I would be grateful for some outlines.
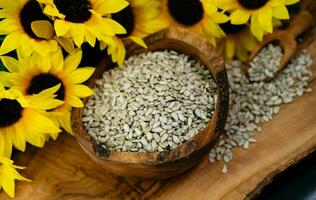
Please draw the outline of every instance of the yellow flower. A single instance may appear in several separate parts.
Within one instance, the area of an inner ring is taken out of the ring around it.
[[[224,23],[228,21],[228,17],[222,13],[218,12],[218,8],[209,0],[162,0],[162,8],[161,15],[160,19],[165,23],[165,27],[172,25],[182,27],[195,32],[204,36],[208,38],[213,45],[216,45],[216,40],[214,39],[224,36],[224,33],[221,29],[218,24]]]
[[[250,19],[250,28],[252,33],[255,37],[261,41],[265,33],[265,32],[272,33],[273,31],[273,18],[280,19],[289,19],[289,14],[286,5],[290,5],[298,2],[300,0],[213,0],[216,5],[222,9],[226,11],[231,11],[230,19],[232,24],[238,25],[247,23]]]
[[[56,99],[63,101],[65,103],[49,112],[49,118],[53,120],[55,124],[60,126],[68,132],[72,134],[70,115],[71,107],[84,107],[83,102],[79,99],[92,95],[93,91],[88,87],[82,84],[84,82],[93,74],[95,68],[87,67],[77,68],[82,58],[82,52],[78,50],[64,59],[61,51],[58,51],[45,58],[37,58],[33,56],[29,58],[23,56],[22,52],[18,52],[18,56],[19,60],[15,60],[14,58],[6,57],[1,58],[4,65],[5,65],[9,72],[1,72],[3,78],[0,81],[8,87],[18,88],[25,95],[30,95],[37,94],[46,89],[56,85],[60,83],[60,87],[56,93]]]
[[[0,0],[0,18],[4,19],[0,23],[0,35],[7,35],[4,40],[0,48],[0,55],[3,55],[15,49],[20,48],[29,55],[35,52],[45,57],[49,52],[53,52],[59,50],[58,42],[68,50],[72,44],[69,40],[62,38],[57,38],[55,35],[54,30],[49,18],[43,14],[39,3],[35,0]]]
[[[25,178],[18,173],[16,169],[24,169],[24,167],[17,166],[13,164],[13,161],[8,158],[4,157],[0,155],[0,192],[3,187],[3,190],[7,193],[9,197],[14,198],[15,188],[15,180],[24,181],[30,181],[30,180]]]
[[[108,54],[112,55],[112,60],[120,65],[123,63],[125,56],[126,51],[123,43],[122,39],[126,38],[130,39],[141,46],[147,49],[147,46],[142,38],[143,38],[149,34],[156,32],[163,29],[163,23],[157,19],[160,13],[160,2],[156,0],[128,0],[129,5],[122,10],[118,12],[111,15],[111,18],[119,23],[126,29],[126,33],[117,35],[114,39],[113,45],[109,45],[108,49]],[[102,49],[107,46],[102,42]]]
[[[224,31],[226,35],[226,37],[221,39],[219,46],[220,51],[221,50],[225,57],[228,62],[232,61],[235,57],[242,61],[246,61],[248,56],[249,52],[253,50],[253,49],[257,43],[257,41],[251,33],[247,25],[243,24],[244,25],[233,25],[229,22],[220,25],[221,27]]]
[[[45,116],[45,110],[53,109],[61,105],[64,102],[53,99],[55,97],[54,93],[60,88],[58,86],[48,89],[36,95],[28,96],[23,96],[19,90],[13,89],[6,90],[4,86],[0,85],[0,154],[9,157],[12,151],[12,146],[21,151],[25,151],[26,142],[38,147],[43,147],[48,133],[55,139],[60,130],[50,119]]]
[[[54,21],[54,26],[57,36],[73,37],[72,38],[75,44],[80,48],[82,44],[85,40],[92,46],[94,46],[96,42],[96,39],[101,40],[108,44],[113,44],[112,37],[116,34],[123,34],[126,32],[123,27],[113,20],[107,17],[111,14],[117,12],[121,10],[128,5],[128,2],[124,0],[37,0],[40,2],[45,4],[44,13],[48,15],[53,17]]]

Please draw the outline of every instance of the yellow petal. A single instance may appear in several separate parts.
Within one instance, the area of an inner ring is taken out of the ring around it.
[[[60,20],[57,19],[54,24],[55,29],[56,33],[56,34],[58,37],[66,35],[70,30],[70,25],[65,22],[66,21]]]
[[[55,39],[60,45],[61,46],[62,46],[65,51],[70,54],[74,52],[75,50],[74,44],[73,43],[71,39],[60,37],[56,37]]]
[[[285,6],[282,6],[278,7],[272,8],[273,15],[275,18],[282,19],[288,19],[290,18],[287,8]]]
[[[56,96],[54,94],[57,92],[60,87],[60,84],[57,85],[51,88],[47,89],[43,91],[38,94],[30,95],[32,96],[27,96],[25,97],[30,103],[29,107],[43,110],[50,110],[55,108],[63,104],[64,102],[60,100],[56,99],[52,99]]]
[[[86,31],[86,33],[85,37],[87,41],[90,45],[90,46],[94,47],[96,43],[96,38],[93,34],[88,31]]]
[[[284,1],[286,5],[291,5],[299,2],[301,0],[284,0]]]
[[[248,61],[247,60],[248,54],[247,50],[241,47],[242,46],[237,46],[236,52],[235,55],[238,59],[244,62]]]
[[[66,112],[61,119],[60,121],[59,119],[59,122],[62,128],[66,130],[65,131],[72,135],[73,135],[72,125],[71,124],[71,112],[69,111],[70,112]]]
[[[120,67],[123,63],[125,59],[126,54],[126,50],[124,45],[122,41],[120,40],[119,46],[118,47],[116,51],[117,51],[117,62]]]
[[[84,98],[90,96],[92,96],[94,93],[94,91],[87,86],[83,85],[79,84],[81,85],[75,85],[73,89],[74,96],[75,94],[77,97]]]
[[[82,58],[82,51],[80,50],[78,50],[74,52],[73,53],[66,57],[64,64],[64,70],[66,74],[67,72],[67,74],[71,73],[76,70],[80,63]]]
[[[15,148],[23,152],[25,151],[26,145],[26,139],[24,135],[24,131],[26,130],[23,130],[23,126],[16,125],[15,128],[15,137],[13,139],[13,143]]]
[[[15,59],[11,57],[7,56],[1,56],[1,60],[3,64],[7,69],[10,72],[18,72],[19,70],[19,64],[18,60]]]
[[[46,41],[42,41],[40,42],[34,42],[33,46],[37,53],[38,53],[43,57],[47,56],[50,51],[51,51],[50,47]]]
[[[20,41],[19,42],[19,38],[20,38],[18,33],[17,32],[13,32],[15,33],[12,33],[6,36],[0,48],[0,55],[3,55],[12,51],[12,50],[16,49]]]
[[[262,41],[264,33],[264,32],[260,25],[259,24],[258,20],[256,16],[252,16],[251,21],[251,27],[250,25],[251,33],[260,41]]]
[[[260,25],[263,29],[264,30],[270,33],[272,33],[273,29],[272,20],[272,9],[268,7],[267,8],[260,10],[259,15],[258,13],[258,17]]]
[[[0,78],[1,76],[0,80],[0,84],[4,85],[8,87],[12,86],[12,80],[10,74],[11,76],[11,73],[3,72],[0,71]]]
[[[112,13],[115,13],[120,11],[129,5],[130,4],[126,1],[122,0],[105,0],[99,5],[94,9],[99,13],[99,14],[104,15]]]
[[[15,185],[14,180],[12,177],[8,177],[7,175],[1,174],[2,184],[3,190],[7,193],[9,197],[14,198],[15,194],[14,193],[15,189]]]
[[[130,39],[131,39],[136,43],[141,46],[145,48],[147,48],[147,46],[143,39],[140,37],[131,36]]]
[[[83,43],[86,30],[85,31],[84,25],[80,24],[79,24],[75,26],[76,27],[70,30],[72,37],[73,35],[73,40],[75,44],[79,47],[81,47],[82,43]]]
[[[57,51],[53,53],[52,53],[51,57],[53,64],[53,71],[58,72],[62,71],[63,69],[64,64],[63,55],[61,50]]]
[[[220,13],[215,13],[211,16],[212,20],[216,23],[220,23],[218,24],[224,23],[228,21],[229,21],[229,17],[227,15]]]
[[[79,108],[85,107],[84,106],[83,102],[78,98],[79,97],[74,96],[70,96],[68,100],[69,104],[74,107]]]
[[[27,141],[35,146],[41,147],[45,144],[46,133],[50,134],[54,133],[58,133],[62,131],[49,119],[49,118],[44,115],[44,112],[35,111],[34,109],[30,109],[26,108],[28,109],[24,109],[24,115],[23,122],[27,135]],[[29,125],[32,124],[32,126]]]
[[[240,38],[240,42],[242,43],[243,47],[249,51],[252,51],[256,45],[257,41],[255,39],[252,35],[243,35],[245,36]]]
[[[232,60],[234,56],[235,52],[235,44],[234,40],[230,39],[231,38],[226,38],[226,49],[225,47],[226,51],[226,55],[229,60]]]
[[[4,20],[0,21],[0,34],[3,35],[9,34],[20,29],[18,27],[15,22],[16,21],[14,21],[10,19],[2,19]]]
[[[248,22],[250,16],[250,12],[248,12],[244,10],[237,10],[233,12],[232,13],[230,17],[232,25],[233,24],[244,24]]]
[[[83,67],[85,68],[80,68],[76,70],[70,74],[70,77],[73,82],[77,84],[80,83],[82,83],[86,81],[91,77],[95,70],[95,68],[91,67]]]
[[[115,32],[113,33],[120,34],[125,34],[126,32],[125,28],[117,22],[111,19],[106,18],[102,20],[104,21],[103,22],[105,26],[107,26],[111,27],[111,29]]]
[[[48,5],[44,8],[43,12],[48,15],[51,16],[55,16],[59,18],[64,19],[65,17],[66,16],[60,13],[59,12],[57,9],[52,6]]]
[[[54,27],[53,26],[49,21],[45,20],[36,20],[38,21],[34,21],[31,23],[31,27],[33,32],[37,37],[49,40],[53,38],[55,33],[54,31]]]

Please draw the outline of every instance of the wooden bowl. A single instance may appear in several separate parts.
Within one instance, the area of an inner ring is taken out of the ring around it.
[[[147,49],[142,48],[130,42],[126,42],[127,57],[144,52],[170,49],[190,55],[205,65],[210,71],[218,87],[218,98],[212,118],[205,128],[192,139],[180,145],[176,149],[160,152],[146,153],[124,152],[110,151],[97,144],[84,128],[82,121],[83,109],[74,109],[72,115],[73,129],[78,142],[90,158],[105,169],[120,176],[127,176],[156,179],[162,179],[171,177],[182,173],[195,166],[210,149],[218,139],[223,130],[226,121],[228,110],[228,102],[229,94],[227,77],[223,59],[211,45],[207,41],[193,33],[177,28],[172,27],[145,38],[145,40],[148,45]],[[96,80],[102,77],[103,72],[115,66],[109,59],[106,59],[99,64],[93,77],[88,81],[87,85],[93,88]],[[85,104],[88,99],[84,99]]]

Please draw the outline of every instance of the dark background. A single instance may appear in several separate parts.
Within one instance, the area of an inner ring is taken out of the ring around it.
[[[294,166],[289,168],[275,178],[272,183],[265,187],[263,191],[256,200],[316,200],[316,152],[315,152]]]

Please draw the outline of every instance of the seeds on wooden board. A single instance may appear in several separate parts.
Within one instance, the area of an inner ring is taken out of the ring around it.
[[[204,66],[189,57],[189,56],[172,51],[158,51],[156,52],[146,53],[133,56],[126,60],[123,69],[117,68],[104,73],[101,79],[96,81],[95,95],[89,99],[84,110],[83,122],[90,135],[99,143],[105,146],[111,150],[120,151],[147,152],[169,150],[189,140],[197,134],[200,130],[204,128],[212,116],[216,101],[216,93],[217,89],[210,73]]]
[[[265,82],[261,81],[257,82],[250,82],[244,72],[244,67],[242,63],[238,61],[233,61],[232,64],[227,65],[227,70],[230,87],[230,108],[228,118],[225,127],[225,134],[221,136],[220,140],[210,152],[208,156],[210,163],[223,159],[225,163],[222,170],[223,173],[227,173],[228,169],[227,165],[232,159],[233,155],[232,148],[237,147],[248,149],[252,143],[256,143],[255,134],[261,132],[260,123],[270,121],[273,115],[279,113],[281,103],[288,103],[294,100],[294,97],[301,95],[305,92],[310,92],[311,88],[308,85],[308,81],[311,75],[310,67],[312,60],[309,54],[305,50],[301,53],[288,64],[288,65],[276,78],[269,82]],[[265,52],[266,58],[263,57],[259,59],[271,59],[274,55],[266,56],[275,53],[279,56],[283,56],[277,52],[279,51],[279,47],[273,47],[269,46]],[[229,154],[229,157],[222,156],[222,148],[224,148],[225,154]],[[267,67],[268,61],[260,66],[263,69]]]

